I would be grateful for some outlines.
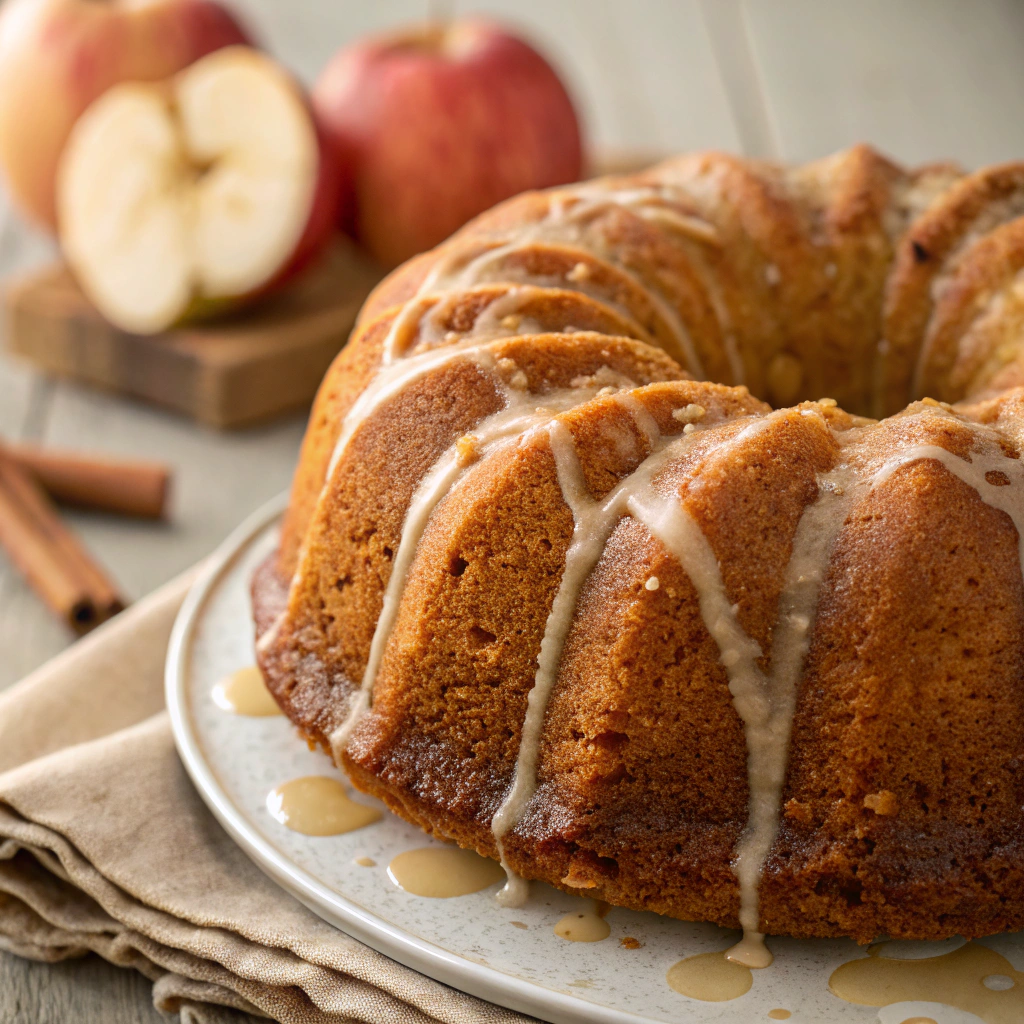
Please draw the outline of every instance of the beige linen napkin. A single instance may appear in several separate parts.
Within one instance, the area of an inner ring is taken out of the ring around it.
[[[472,998],[404,967],[324,923],[268,879],[224,833],[197,796],[176,755],[163,702],[163,664],[170,628],[190,581],[183,576],[84,639],[0,697],[0,947],[33,959],[53,961],[94,951],[116,964],[137,969],[154,981],[154,1001],[160,1010],[181,1012],[183,1021],[217,1024],[251,1013],[300,1024],[347,1021],[371,1022],[523,1024],[531,1019]]]

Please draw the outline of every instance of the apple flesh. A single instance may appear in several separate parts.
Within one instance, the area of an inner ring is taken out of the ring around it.
[[[83,290],[112,323],[133,333],[154,333],[193,315],[220,311],[262,294],[294,273],[317,254],[334,231],[338,190],[332,166],[303,92],[291,76],[267,56],[245,47],[230,47],[204,57],[165,83],[125,83],[108,90],[78,120],[65,147],[58,174],[59,235],[63,251]]]
[[[76,120],[89,104],[113,85],[129,80],[152,81],[168,78],[197,59],[224,46],[248,42],[247,33],[225,8],[210,0],[6,0],[0,8],[0,167],[15,204],[39,225],[52,229],[56,227],[55,180],[60,153]]]
[[[313,91],[314,105],[352,192],[344,208],[355,212],[349,228],[379,261],[390,268],[440,242],[474,216],[520,191],[577,181],[581,173],[580,125],[567,91],[552,68],[531,46],[499,26],[480,20],[469,20],[361,42],[340,51],[324,70]]]

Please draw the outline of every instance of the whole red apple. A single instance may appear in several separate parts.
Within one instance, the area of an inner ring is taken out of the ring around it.
[[[169,77],[207,53],[227,45],[248,42],[247,33],[226,9],[212,0],[5,0],[0,11],[0,167],[15,204],[43,227],[55,228],[55,180],[59,157],[72,127],[84,108],[113,85],[129,80],[154,81]]]
[[[348,226],[379,261],[390,267],[437,244],[474,216],[517,192],[575,181],[581,174],[580,124],[565,88],[553,69],[530,45],[496,24],[469,19],[361,41],[337,53],[322,74],[313,91],[314,106],[336,150],[339,165],[349,173],[354,222]]]

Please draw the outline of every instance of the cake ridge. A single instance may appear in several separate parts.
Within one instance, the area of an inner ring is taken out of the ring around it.
[[[501,847],[504,836],[516,826],[536,790],[536,762],[548,702],[559,671],[565,641],[575,615],[581,588],[604,552],[610,534],[621,517],[629,513],[651,529],[651,523],[641,499],[663,467],[694,440],[693,431],[664,436],[649,413],[629,392],[612,397],[629,412],[652,448],[649,454],[609,493],[597,501],[588,493],[570,433],[556,420],[550,429],[549,439],[554,455],[562,498],[573,512],[574,535],[542,638],[534,684],[529,693],[527,708],[512,785],[490,824],[509,881],[498,898],[506,906],[519,906],[526,898],[525,886],[508,864]],[[763,427],[765,420],[754,420],[729,441],[735,444]]]
[[[562,246],[581,240],[562,237],[562,230],[583,224],[587,218],[604,211],[624,209],[645,220],[665,222],[665,214],[671,215],[674,228],[685,227],[687,235],[703,244],[717,244],[714,226],[693,215],[684,215],[649,205],[653,202],[680,202],[684,196],[667,186],[652,186],[613,188],[585,184],[572,189],[562,188],[546,193],[545,214],[526,226],[521,226],[514,239],[502,241],[488,237],[485,249],[463,266],[459,266],[461,233],[452,238],[451,249],[432,267],[415,292],[421,296],[436,288],[454,273],[444,290],[464,288],[477,282],[482,269],[506,256],[545,242]],[[613,266],[646,293],[661,315],[671,326],[681,349],[683,366],[696,376],[704,376],[704,369],[690,332],[683,320],[656,286],[643,280],[627,266],[616,260]],[[725,342],[734,371],[739,371],[734,383],[743,384],[742,364],[727,337]],[[465,241],[470,251],[477,240],[471,238]],[[583,248],[580,254],[593,257],[594,253]]]
[[[549,430],[554,429],[557,413],[584,403],[598,392],[598,388],[581,387],[549,392],[544,395],[544,406],[538,407],[528,394],[509,388],[505,392],[506,405],[453,445],[430,470],[413,496],[402,527],[402,536],[384,597],[384,606],[379,616],[360,689],[345,722],[329,737],[332,753],[339,762],[349,737],[370,705],[374,683],[393,623],[409,567],[418,549],[420,538],[435,507],[451,494],[470,465],[510,443],[520,443],[532,433],[550,422]]]
[[[700,378],[702,374],[701,362],[694,348],[692,338],[679,315],[656,289],[651,288],[635,273],[625,266],[602,258],[582,247],[571,246],[565,242],[554,245],[552,240],[530,236],[513,242],[496,243],[459,270],[452,282],[441,288],[444,278],[443,273],[430,282],[432,289],[437,289],[443,294],[470,287],[485,280],[484,272],[490,266],[499,264],[506,257],[546,248],[578,256],[575,267],[585,266],[593,262],[603,263],[645,295],[661,319],[669,328],[676,341],[679,351],[673,353],[687,370]],[[571,286],[596,299],[599,289],[588,286],[588,276],[566,278],[561,283],[562,287]],[[503,273],[506,280],[512,276],[510,270]],[[629,313],[620,307],[618,312]],[[421,294],[432,294],[428,291]]]

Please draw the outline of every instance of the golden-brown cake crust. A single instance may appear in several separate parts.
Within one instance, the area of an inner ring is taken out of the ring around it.
[[[1024,528],[1024,215],[1024,172],[1015,163],[965,176],[948,164],[908,171],[864,146],[797,168],[710,153],[674,158],[641,174],[518,196],[476,219],[445,243],[393,272],[369,297],[352,340],[326,376],[312,413],[277,554],[258,571],[253,586],[260,666],[278,702],[307,738],[330,752],[356,785],[430,833],[503,860],[511,873],[633,908],[736,926],[753,896],[756,930],[795,936],[933,938],[1024,928],[1024,606],[1020,530]],[[753,886],[741,863],[757,855]]]

